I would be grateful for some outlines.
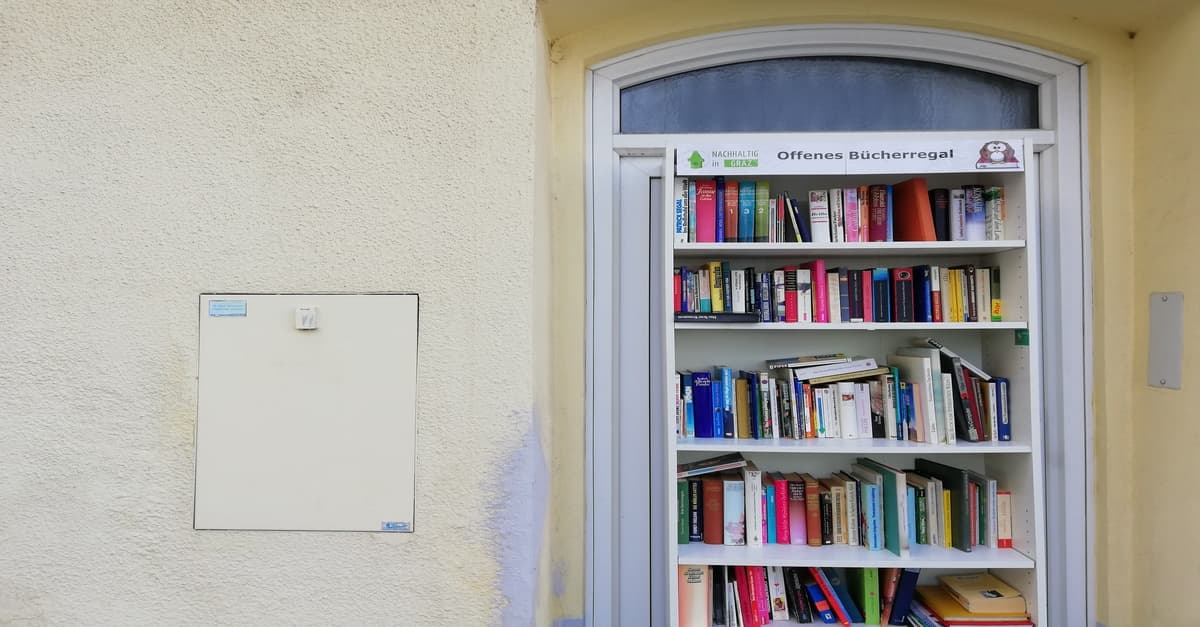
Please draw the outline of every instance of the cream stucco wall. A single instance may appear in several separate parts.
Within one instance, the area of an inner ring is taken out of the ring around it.
[[[1135,306],[1137,347],[1133,380],[1135,409],[1124,418],[1133,426],[1134,459],[1129,478],[1138,485],[1133,507],[1136,518],[1129,535],[1135,549],[1134,572],[1135,598],[1140,624],[1173,627],[1195,625],[1200,615],[1200,551],[1192,540],[1200,514],[1200,502],[1195,493],[1195,460],[1200,447],[1200,305],[1200,276],[1196,272],[1196,252],[1200,244],[1200,201],[1191,186],[1200,170],[1200,117],[1200,86],[1197,62],[1200,58],[1200,7],[1148,26],[1136,38],[1136,253],[1134,289],[1125,291]],[[1146,385],[1148,297],[1154,291],[1183,291],[1185,295],[1184,377],[1181,391],[1155,389]]]
[[[866,0],[852,3],[773,0],[752,3],[698,0],[691,2],[626,2],[605,13],[592,3],[560,3],[560,21],[573,29],[551,33],[552,86],[555,159],[552,182],[554,208],[555,374],[553,496],[557,512],[552,546],[567,581],[554,601],[559,616],[578,616],[583,606],[583,550],[574,535],[583,524],[583,403],[584,387],[582,346],[584,329],[584,78],[589,64],[659,42],[723,30],[786,23],[904,23],[982,33],[1064,53],[1089,63],[1089,115],[1095,299],[1096,398],[1096,484],[1104,487],[1097,501],[1097,572],[1099,580],[1099,617],[1113,627],[1133,625],[1132,577],[1127,567],[1134,556],[1128,531],[1132,526],[1130,463],[1132,426],[1127,418],[1132,407],[1133,310],[1126,293],[1133,280],[1133,160],[1133,44],[1123,29],[1108,23],[1092,23],[1054,9],[1057,2],[988,3]],[[572,9],[586,13],[586,19],[571,15]]]
[[[0,624],[387,624],[436,625],[533,624],[551,569],[541,547],[545,533],[548,340],[548,202],[545,176],[548,144],[545,42],[532,0],[468,3],[189,3],[103,2],[6,3],[0,17]],[[192,442],[196,403],[197,295],[201,291],[413,290],[421,293],[415,535],[192,532]]]

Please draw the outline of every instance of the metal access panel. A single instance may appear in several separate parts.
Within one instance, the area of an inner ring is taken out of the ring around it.
[[[195,529],[412,532],[414,513],[416,377],[418,340],[418,296],[413,294],[201,294],[199,301],[199,398],[196,425]]]

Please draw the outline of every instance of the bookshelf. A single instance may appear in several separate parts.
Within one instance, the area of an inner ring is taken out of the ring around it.
[[[979,241],[918,241],[801,243],[785,242],[675,242],[673,176],[712,177],[677,168],[676,152],[707,144],[703,136],[683,137],[667,148],[663,211],[653,222],[652,235],[661,242],[664,289],[654,315],[662,326],[661,381],[670,386],[676,372],[710,370],[716,363],[738,370],[762,370],[766,359],[835,352],[872,357],[883,363],[889,354],[917,338],[932,337],[987,371],[1010,380],[1011,441],[932,443],[886,439],[752,439],[679,437],[676,431],[674,397],[670,392],[662,395],[661,420],[666,501],[664,527],[656,536],[666,543],[666,578],[672,627],[679,625],[677,569],[680,565],[819,567],[908,567],[921,569],[920,584],[932,583],[942,574],[990,570],[1023,593],[1033,622],[1047,616],[1043,450],[1041,405],[1042,385],[1039,308],[1038,169],[1033,136],[1005,133],[1021,144],[1022,171],[976,169],[973,164],[937,163],[856,164],[845,172],[832,172],[830,163],[811,164],[770,162],[725,173],[726,179],[767,181],[772,190],[787,190],[802,203],[808,190],[875,184],[891,185],[916,176],[926,177],[929,189],[967,185],[1004,186],[1006,208],[1002,239]],[[925,458],[984,474],[1012,493],[1012,549],[977,546],[970,552],[913,543],[906,559],[884,550],[844,545],[765,544],[760,547],[678,542],[676,464],[737,452],[765,471],[809,473],[819,477],[847,468],[859,457],[868,457],[899,468],[913,468],[915,458]],[[1002,322],[678,322],[674,321],[672,268],[711,261],[730,261],[736,266],[770,269],[820,258],[830,265],[852,267],[973,264],[1000,268],[1004,312]],[[769,156],[780,146],[808,146],[814,143],[803,135],[782,134],[769,145],[736,145]],[[821,136],[830,151],[869,144],[875,137],[847,132],[840,141]],[[979,146],[979,132],[939,134],[938,141]],[[895,147],[932,141],[920,134],[895,133],[887,139]]]

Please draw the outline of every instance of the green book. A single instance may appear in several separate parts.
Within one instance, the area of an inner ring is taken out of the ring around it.
[[[895,468],[868,458],[857,458],[858,464],[876,472],[881,476],[883,485],[884,525],[884,544],[887,549],[902,558],[909,558],[909,545],[907,503],[907,483],[905,473]]]
[[[851,592],[855,600],[862,609],[865,625],[882,625],[879,590],[879,568],[862,568],[860,569],[848,569],[849,581]]]
[[[755,181],[754,228],[754,242],[769,242],[770,225],[775,216],[770,216],[769,207],[770,196],[769,183],[766,181]]]
[[[678,544],[689,544],[689,528],[690,524],[689,515],[689,500],[688,483],[686,479],[677,481],[677,490],[678,516],[677,528]]]

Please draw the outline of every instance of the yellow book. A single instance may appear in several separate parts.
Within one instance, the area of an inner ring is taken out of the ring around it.
[[[942,575],[937,579],[944,590],[960,605],[970,612],[977,613],[997,613],[1022,614],[1026,613],[1026,604],[1019,591],[988,572]]]
[[[751,438],[750,424],[749,393],[749,383],[746,379],[738,378],[735,381],[735,406],[736,438]]]
[[[951,269],[952,297],[951,303],[952,307],[952,322],[963,322],[964,318],[963,295],[964,295],[963,284],[964,272],[960,270]]]
[[[723,294],[724,284],[722,269],[722,264],[719,262],[710,262],[707,264],[709,272],[711,306],[713,312],[724,312]]]
[[[968,611],[946,590],[938,586],[918,586],[916,590],[916,596],[926,607],[943,620],[954,620],[967,622],[978,621],[1010,619],[1022,619],[1028,617],[1023,611],[1018,612],[985,613]]]
[[[949,489],[943,489],[944,528],[943,536],[943,540],[945,548],[952,548],[952,528],[951,505],[951,493]]]

